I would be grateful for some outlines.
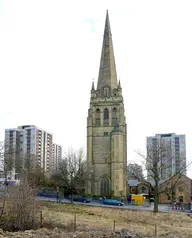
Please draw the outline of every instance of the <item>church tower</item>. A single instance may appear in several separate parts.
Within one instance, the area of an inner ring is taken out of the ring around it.
[[[127,171],[126,173],[127,162],[126,119],[124,113],[124,106],[120,81],[117,83],[117,77],[115,61],[113,48],[112,37],[108,13],[107,11],[106,17],[100,65],[97,87],[95,90],[94,82],[92,83],[90,105],[88,112],[87,125],[87,155],[88,177],[86,191],[85,193],[100,196],[110,196],[125,197],[127,189]]]

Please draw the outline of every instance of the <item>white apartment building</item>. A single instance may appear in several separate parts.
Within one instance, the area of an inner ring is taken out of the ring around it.
[[[167,134],[155,134],[157,135],[151,137],[147,137],[147,141],[148,155],[152,148],[157,148],[163,146],[165,150],[164,150],[161,162],[162,164],[162,169],[160,179],[164,180],[170,177],[175,174],[175,173],[180,172],[185,175],[186,175],[186,148],[185,135],[177,135],[174,133],[169,133]],[[148,172],[148,178],[149,176],[149,170]]]
[[[8,151],[13,150],[18,153],[10,154],[10,156],[13,156],[14,161],[20,160],[20,168],[24,166],[31,169],[40,169],[45,175],[50,176],[53,172],[53,164],[58,164],[54,160],[58,158],[59,152],[57,152],[57,157],[53,156],[53,136],[52,134],[37,127],[33,125],[24,125],[19,127],[16,129],[5,129],[5,141],[6,147],[5,156],[9,156]],[[15,174],[19,173],[19,169],[17,169],[17,163],[15,163]],[[58,151],[61,151],[61,146],[60,149]]]
[[[61,162],[62,156],[62,147],[60,145],[53,143],[53,165],[52,163],[53,168],[52,168],[54,172],[58,171],[60,160]]]
[[[30,163],[31,168],[39,168],[45,173],[51,173],[52,153],[52,134],[37,127],[33,125],[26,125],[24,126],[19,126],[18,129],[20,129],[20,150],[22,155],[24,156],[26,163]]]

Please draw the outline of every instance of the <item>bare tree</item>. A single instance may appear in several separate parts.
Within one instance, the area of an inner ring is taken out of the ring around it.
[[[136,163],[129,163],[127,167],[128,178],[129,180],[132,179],[139,179],[137,180],[142,181],[144,178],[143,170],[142,165],[140,165]]]
[[[162,193],[167,193],[167,191],[169,191],[173,190],[175,186],[177,186],[180,181],[181,183],[181,177],[185,170],[186,171],[186,166],[185,164],[181,164],[179,169],[178,170],[174,172],[174,176],[177,176],[177,179],[171,184],[172,183],[167,183],[167,185],[162,188],[160,185],[162,183],[168,178],[171,177],[172,171],[172,162],[171,157],[170,142],[169,144],[166,140],[160,139],[157,141],[148,141],[147,144],[147,155],[141,151],[137,151],[137,154],[141,156],[145,165],[145,167],[147,171],[147,179],[144,179],[145,182],[147,182],[154,193],[154,212],[158,212],[159,196]]]
[[[42,184],[43,184],[44,180],[44,175],[43,170],[39,164],[37,162],[36,155],[34,154],[26,154],[21,156],[23,156],[23,167],[21,175],[22,175],[23,171],[26,175],[28,180],[33,187],[36,187]]]
[[[64,158],[61,161],[59,165],[58,172],[53,175],[52,178],[53,180],[57,181],[57,185],[62,187],[70,192],[71,196],[71,202],[73,198],[73,194],[79,189],[79,190],[83,189],[85,185],[86,171],[86,164],[84,152],[82,148],[76,151],[72,148],[68,150],[68,151]]]
[[[35,155],[29,155],[27,156],[19,151],[19,149],[1,142],[0,145],[0,165],[1,177],[6,185],[1,187],[1,195],[3,195],[3,199],[1,199],[0,212],[1,223],[1,227],[8,230],[13,231],[37,228],[38,222],[37,211],[38,213],[36,202],[36,188],[38,183],[41,179],[41,170],[37,170],[39,169],[34,166],[35,160]],[[15,172],[19,173],[20,177],[20,184],[17,186],[12,186],[8,189],[10,180],[15,179]]]
[[[15,165],[15,159],[16,153],[13,149],[8,147],[5,143],[1,142],[0,143],[0,160],[1,160],[0,164],[0,168],[2,175],[2,176],[5,180],[5,183],[8,184],[8,181],[11,180],[12,177],[14,173]]]
[[[0,142],[0,161],[1,159],[0,169],[2,167],[2,163],[3,155],[3,151],[4,147],[3,146],[3,142]]]
[[[0,142],[0,169],[2,182],[3,180],[5,185],[1,186],[1,195],[3,199],[1,201],[1,207],[0,216],[1,218],[3,214],[5,209],[5,204],[7,203],[8,195],[9,194],[11,193],[9,184],[12,179],[15,180],[15,174],[19,175],[19,179],[23,179],[24,176],[28,181],[28,182],[33,188],[33,189],[37,187],[42,180],[42,174],[41,172],[38,168],[34,168],[34,166],[35,156],[33,155],[28,156],[21,153],[10,146],[3,142]]]
[[[0,142],[0,168],[1,176],[4,170],[4,149],[3,142]]]
[[[0,142],[0,174],[1,178],[4,183],[1,187],[1,191],[0,192],[2,197],[1,204],[0,217],[2,217],[4,213],[7,197],[9,190],[8,191],[9,186],[8,186],[10,181],[14,174],[15,165],[14,167],[15,161],[15,153],[12,149],[12,148],[7,147],[4,142]]]
[[[23,173],[21,176],[21,180],[20,183],[15,190],[12,190],[9,194],[9,200],[8,198],[9,203],[7,208],[6,217],[7,225],[6,229],[13,231],[32,229],[37,228],[38,222],[38,216],[37,218],[38,211],[36,201],[36,190],[29,182],[27,173]]]

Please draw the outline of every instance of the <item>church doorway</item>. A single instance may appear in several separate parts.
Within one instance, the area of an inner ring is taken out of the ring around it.
[[[110,193],[110,179],[107,177],[109,176],[103,175],[100,180],[100,194],[103,196],[108,196]]]

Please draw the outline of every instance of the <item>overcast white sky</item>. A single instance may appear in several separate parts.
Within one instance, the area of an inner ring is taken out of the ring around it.
[[[187,160],[192,161],[192,116],[191,112],[192,50],[192,0],[163,0],[159,1],[153,0],[139,0],[135,1],[123,0],[114,1],[74,0],[67,1],[59,0],[35,0],[31,1],[21,0],[0,0],[0,97],[1,101],[0,112],[0,140],[4,140],[4,128],[13,128],[23,124],[33,124],[53,133],[54,141],[62,145],[65,150],[70,146],[77,148],[81,146],[86,147],[86,120],[90,97],[92,78],[97,82],[99,67],[106,10],[108,8],[112,31],[117,71],[118,76],[121,80],[126,111],[127,125],[128,161],[137,161],[138,157],[134,151],[145,148],[146,136],[151,136],[157,133],[169,133],[186,134],[187,152]],[[191,168],[188,175],[192,176]]]

